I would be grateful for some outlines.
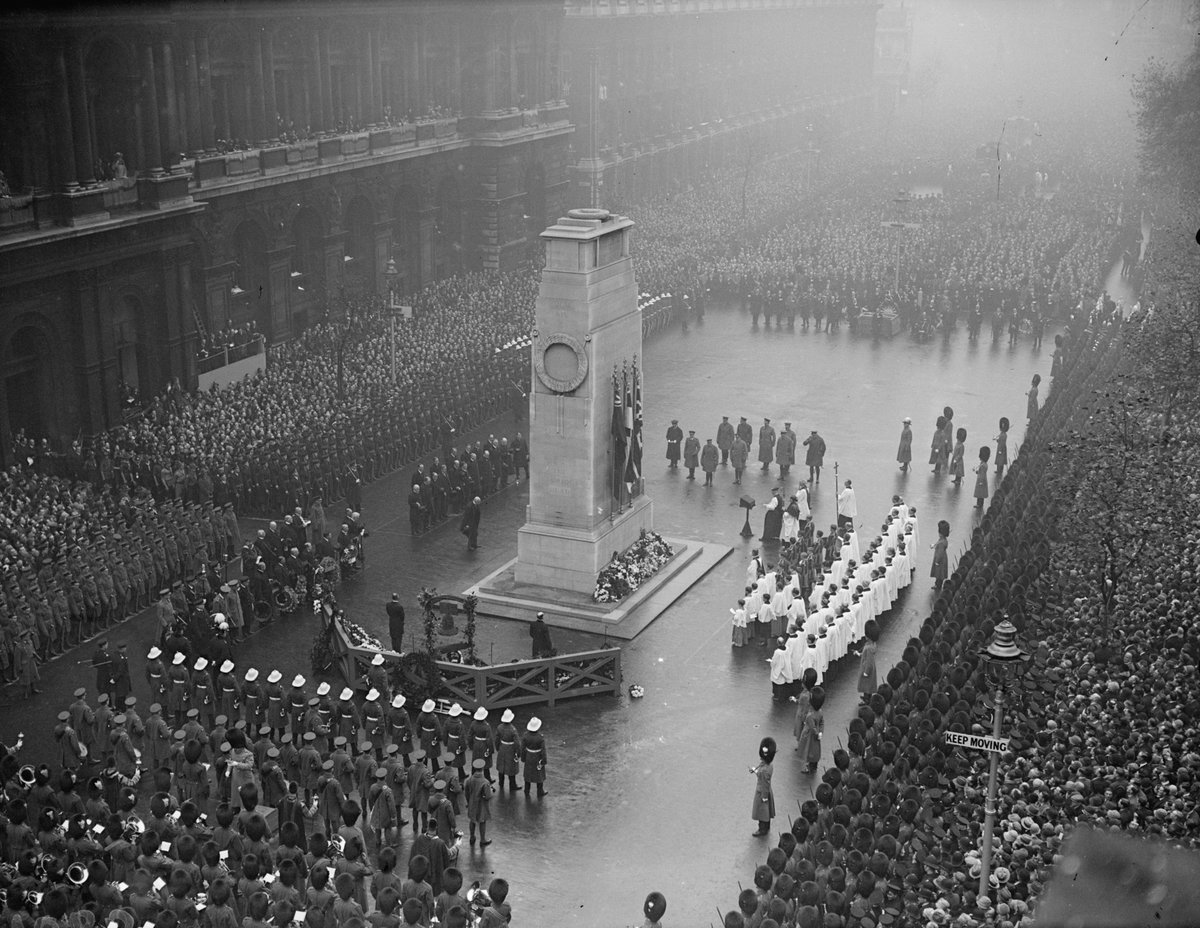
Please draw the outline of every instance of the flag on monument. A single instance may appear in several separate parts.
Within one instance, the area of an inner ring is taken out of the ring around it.
[[[611,431],[613,447],[612,494],[619,504],[622,499],[624,462],[626,457],[626,449],[623,406],[621,389],[615,369],[613,375],[614,398]]]
[[[632,496],[633,484],[630,472],[632,453],[634,422],[633,381],[636,376],[636,371],[632,375],[627,367],[624,372],[624,387],[625,391],[624,412],[624,426],[626,445],[623,466],[624,479],[626,491]]]
[[[636,493],[640,484],[642,461],[643,427],[642,379],[639,369],[635,366],[632,371],[633,385],[632,432],[630,442],[629,462],[627,467],[625,480],[630,487],[631,493]]]

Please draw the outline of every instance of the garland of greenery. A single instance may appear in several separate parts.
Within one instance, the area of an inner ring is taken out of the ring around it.
[[[423,617],[423,625],[425,641],[425,649],[427,653],[432,655],[436,649],[436,620],[433,609],[433,603],[438,594],[435,587],[431,588],[423,587],[418,596],[418,602],[422,609]]]
[[[464,599],[463,605],[466,616],[466,622],[464,632],[466,647],[464,657],[464,663],[474,665],[478,663],[476,648],[476,609],[479,601],[475,594],[468,594]]]

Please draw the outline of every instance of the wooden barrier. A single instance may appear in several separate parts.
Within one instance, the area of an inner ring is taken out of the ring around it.
[[[564,654],[549,658],[523,660],[493,666],[475,666],[444,660],[434,662],[443,680],[438,702],[458,702],[469,712],[480,706],[489,709],[544,703],[553,706],[557,701],[585,696],[618,694],[621,686],[621,648],[612,648]],[[401,659],[397,652],[385,648],[380,652],[373,648],[356,645],[350,641],[341,623],[335,621],[333,639],[335,661],[349,687],[360,688],[371,661],[376,653],[382,653],[390,666]],[[442,645],[438,650],[443,653],[459,649],[461,643]]]

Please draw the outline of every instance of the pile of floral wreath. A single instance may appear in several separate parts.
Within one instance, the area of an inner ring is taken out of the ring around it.
[[[613,558],[600,572],[593,594],[593,601],[604,603],[619,601],[636,590],[649,579],[674,555],[674,551],[660,534],[643,529],[638,539],[621,555],[614,554]]]

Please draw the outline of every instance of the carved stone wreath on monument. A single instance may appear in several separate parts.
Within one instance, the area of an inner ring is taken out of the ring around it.
[[[537,337],[534,368],[537,377],[546,388],[555,393],[562,394],[571,393],[583,383],[588,374],[588,360],[585,348],[585,342],[569,334],[558,333]]]

